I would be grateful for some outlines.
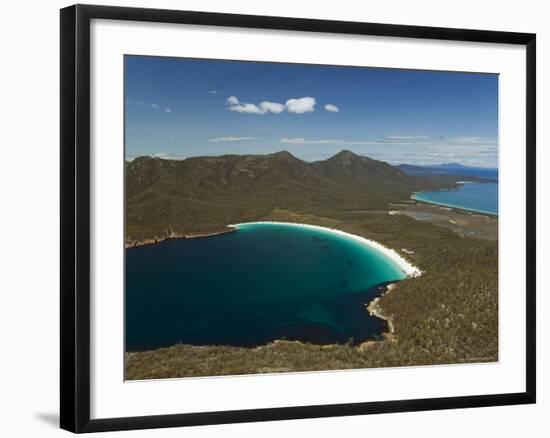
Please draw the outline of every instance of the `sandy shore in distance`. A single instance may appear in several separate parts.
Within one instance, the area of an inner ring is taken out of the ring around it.
[[[256,224],[276,224],[297,226],[325,231],[329,231],[333,233],[347,237],[377,250],[385,255],[398,265],[403,272],[409,277],[419,277],[423,272],[409,262],[394,250],[386,247],[378,242],[353,234],[342,231],[337,229],[313,225],[299,223],[270,221],[257,221],[255,222],[251,222],[228,225],[230,227],[238,228],[239,225]]]
[[[429,201],[416,197],[414,193],[411,197],[411,199],[419,203],[429,204],[456,210],[463,211],[469,213],[475,213],[494,217],[498,217],[498,214],[487,211],[477,209],[469,208],[465,208],[455,205],[448,203],[433,201]]]

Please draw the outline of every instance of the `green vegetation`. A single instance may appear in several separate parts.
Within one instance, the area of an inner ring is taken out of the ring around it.
[[[284,341],[278,341],[256,348],[178,345],[153,351],[126,353],[126,379],[137,379],[339,369],[497,361],[498,357],[498,242],[461,236],[450,229],[415,220],[405,215],[388,215],[388,203],[408,199],[411,192],[437,183],[396,173],[373,160],[357,161],[352,153],[345,153],[336,164],[327,160],[325,165],[307,164],[303,169],[313,169],[318,176],[307,174],[288,179],[282,177],[284,165],[276,172],[267,172],[264,182],[259,174],[257,161],[252,168],[254,185],[250,181],[236,184],[234,179],[226,178],[227,190],[223,189],[223,180],[197,179],[195,189],[179,187],[172,170],[169,177],[158,176],[140,179],[141,189],[135,181],[128,181],[128,231],[137,235],[140,230],[145,237],[169,228],[183,232],[204,231],[230,223],[256,219],[290,221],[332,227],[375,240],[398,251],[424,272],[422,276],[397,283],[394,289],[380,299],[379,306],[384,314],[392,320],[394,334],[381,342],[371,342],[360,347],[349,345],[320,346]],[[177,206],[187,206],[183,193],[196,193],[184,211],[200,222],[196,225],[189,217],[178,223]],[[158,203],[170,214],[164,216],[148,210]],[[366,173],[365,165],[371,166],[369,177],[357,175]],[[309,178],[326,185],[315,187]],[[161,166],[173,166],[171,162],[162,161]],[[265,196],[260,196],[259,187],[266,191]],[[295,181],[301,177],[305,182],[301,185]],[[135,177],[135,169],[126,174]],[[186,160],[174,166],[179,169]],[[222,203],[219,211],[216,199]]]
[[[408,199],[412,191],[438,188],[443,185],[426,179],[409,176],[389,164],[344,151],[329,159],[313,163],[306,163],[285,152],[268,155],[231,155],[220,157],[199,157],[178,161],[147,157],[140,157],[126,164],[127,219],[126,240],[128,246],[150,239],[162,240],[168,236],[221,231],[229,224],[261,219],[277,208],[310,213],[325,217],[344,218],[355,218],[357,211],[384,209],[390,201]]]

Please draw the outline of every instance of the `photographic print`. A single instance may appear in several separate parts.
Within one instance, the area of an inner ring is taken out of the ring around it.
[[[124,55],[125,180],[125,379],[136,380],[494,362],[498,361],[498,74],[461,72]]]

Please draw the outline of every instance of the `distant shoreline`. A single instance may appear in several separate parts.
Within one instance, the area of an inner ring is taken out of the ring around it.
[[[473,181],[456,181],[459,187],[450,189],[426,190],[420,190],[412,193],[410,197],[413,201],[429,204],[450,208],[457,210],[471,213],[472,212],[487,215],[498,218],[498,212],[496,213],[490,211],[460,206],[451,203],[435,201],[423,199],[416,197],[425,193],[434,193],[446,191],[456,191],[460,190],[461,186],[472,183],[487,184],[498,184],[498,182],[492,181],[483,182]]]
[[[451,208],[452,209],[457,210],[468,213],[476,213],[498,218],[498,213],[489,212],[489,211],[471,208],[462,207],[454,205],[453,204],[434,201],[430,201],[422,199],[416,198],[415,195],[417,193],[423,193],[421,192],[416,192],[411,195],[411,199],[417,202],[431,205],[435,205],[443,207]]]
[[[231,233],[236,231],[236,229],[230,226],[223,230],[203,233],[187,233],[183,234],[173,233],[169,235],[158,237],[142,239],[132,240],[125,242],[125,248],[128,249],[139,247],[152,245],[156,244],[161,243],[168,240],[174,240],[183,239],[181,240],[204,238],[216,236]]]

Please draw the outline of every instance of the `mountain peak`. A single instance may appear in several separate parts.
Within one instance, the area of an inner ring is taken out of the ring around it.
[[[363,161],[366,158],[356,154],[349,150],[343,150],[326,161],[337,162],[345,166],[348,166],[354,163]]]
[[[271,156],[271,157],[286,161],[301,161],[289,152],[285,150],[283,150],[269,155]]]
[[[295,158],[291,153],[286,150],[283,150],[272,154],[271,155],[275,157],[286,158]]]
[[[333,156],[336,157],[340,157],[353,158],[358,157],[360,156],[351,151],[346,149],[342,150]]]

